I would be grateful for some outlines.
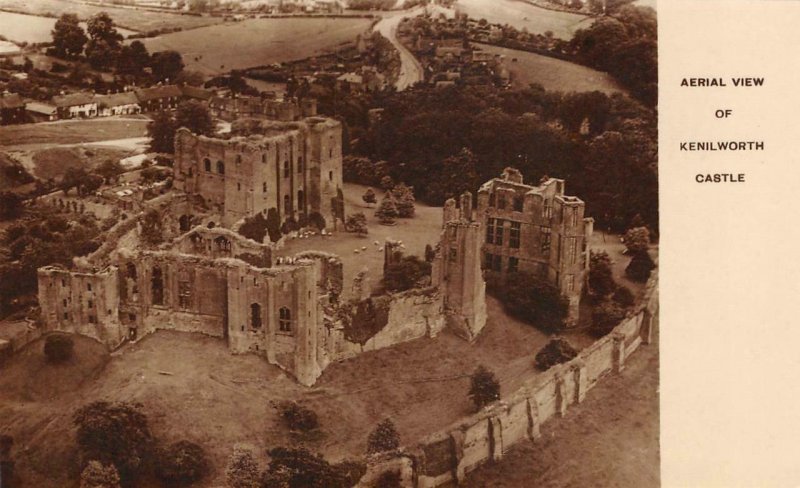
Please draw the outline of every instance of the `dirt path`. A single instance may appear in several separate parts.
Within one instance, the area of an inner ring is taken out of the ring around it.
[[[411,86],[415,83],[423,80],[423,69],[418,60],[414,57],[412,53],[401,44],[397,37],[397,29],[400,22],[405,18],[418,16],[424,12],[424,8],[419,7],[414,9],[402,12],[398,14],[385,17],[374,26],[374,30],[380,33],[389,40],[400,53],[401,65],[399,77],[395,85],[398,91],[404,90]]]
[[[638,350],[631,358],[621,375],[607,377],[588,393],[585,402],[569,410],[564,418],[551,420],[544,425],[541,438],[535,444],[523,443],[516,447],[499,463],[482,467],[469,476],[465,486],[472,488],[551,487],[598,487],[639,488],[658,487],[660,483],[659,424],[659,397],[658,388],[659,350],[656,342]]]

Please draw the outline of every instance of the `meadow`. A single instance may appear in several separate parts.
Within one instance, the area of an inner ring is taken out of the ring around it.
[[[577,29],[587,27],[591,24],[592,18],[579,14],[545,9],[519,0],[492,0],[491,2],[483,0],[458,0],[455,6],[457,12],[467,14],[470,18],[480,19],[485,18],[489,23],[508,24],[520,30],[525,29],[532,34],[543,34],[548,31],[552,32],[554,37],[569,40]]]
[[[268,19],[253,19],[163,35],[143,41],[149,51],[174,50],[181,53],[187,69],[198,71],[206,75],[215,75],[235,69],[240,69],[300,59],[326,52],[330,52],[340,45],[354,41],[357,35],[367,30],[371,20],[360,18],[272,18]]]

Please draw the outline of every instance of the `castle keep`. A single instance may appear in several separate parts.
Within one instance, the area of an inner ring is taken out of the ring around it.
[[[543,180],[538,187],[524,184],[521,173],[513,168],[506,168],[501,178],[495,178],[487,182],[479,188],[477,211],[485,231],[483,247],[483,267],[490,272],[497,273],[502,279],[510,272],[522,271],[539,276],[558,288],[569,301],[568,324],[574,324],[578,316],[580,300],[589,265],[589,239],[593,231],[593,219],[584,217],[585,203],[576,197],[565,195],[564,180],[550,178]]]

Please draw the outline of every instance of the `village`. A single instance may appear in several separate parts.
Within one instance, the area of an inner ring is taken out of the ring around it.
[[[56,16],[47,38],[17,46],[0,60],[0,419],[0,472],[6,486],[408,487],[477,486],[516,453],[588,415],[618,415],[599,402],[628,381],[631,416],[623,431],[644,428],[642,464],[609,476],[615,486],[658,486],[658,236],[656,122],[651,86],[625,77],[623,65],[594,65],[592,22],[638,22],[629,32],[653,33],[654,11],[622,3],[611,12],[595,12],[590,4],[521,3],[520,10],[587,24],[567,40],[558,28],[535,31],[469,16],[475,4],[467,2],[166,2],[92,3]],[[235,43],[267,33],[269,40],[250,55]],[[533,481],[545,468],[516,461],[514,465]],[[191,36],[215,38],[206,50],[186,44]],[[566,434],[562,440],[572,451],[590,447]],[[38,0],[52,9],[72,0]],[[628,43],[611,41],[604,49],[627,49]]]

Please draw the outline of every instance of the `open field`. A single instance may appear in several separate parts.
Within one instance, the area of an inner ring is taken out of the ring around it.
[[[554,418],[544,424],[541,431],[542,437],[534,444],[524,442],[516,446],[498,463],[484,466],[468,476],[464,486],[471,488],[514,488],[526,486],[548,487],[587,486],[630,488],[656,488],[660,486],[659,409],[659,356],[657,336],[652,344],[641,347],[626,363],[626,367],[621,374],[607,377],[588,393],[584,402],[571,408],[565,418]]]
[[[57,19],[53,18],[7,12],[0,11],[0,24],[2,28],[1,34],[11,41],[32,43],[51,42],[52,40],[51,31]],[[135,33],[130,30],[118,28],[119,33],[124,36]],[[86,24],[82,22],[82,27],[86,30]],[[2,5],[4,0],[0,0],[0,6]]]
[[[23,149],[31,145],[47,145],[74,144],[144,137],[147,133],[146,127],[149,120],[144,118],[126,118],[111,117],[105,118],[82,120],[69,120],[31,124],[12,125],[0,127],[0,147],[4,150]]]
[[[158,29],[171,28],[193,29],[199,27],[221,23],[224,19],[211,17],[202,17],[150,11],[130,8],[120,8],[109,5],[101,7],[65,0],[0,0],[0,9],[4,9],[36,15],[45,15],[51,17],[57,17],[64,13],[76,13],[80,19],[85,20],[99,12],[105,11],[109,13],[117,25],[133,31],[145,32]]]
[[[277,254],[281,256],[292,256],[304,250],[315,250],[328,252],[339,255],[343,259],[344,269],[344,297],[350,295],[353,278],[364,266],[370,270],[370,283],[375,287],[381,279],[384,259],[382,248],[387,237],[403,241],[406,255],[415,255],[423,258],[426,244],[435,246],[439,239],[442,228],[442,208],[428,206],[417,201],[416,216],[410,219],[398,219],[396,226],[386,226],[380,224],[374,214],[378,204],[366,205],[361,198],[367,186],[345,183],[344,193],[345,197],[345,210],[348,215],[358,212],[363,212],[367,218],[369,233],[367,237],[360,237],[355,234],[340,232],[333,237],[314,236],[306,239],[296,239],[288,241],[286,246]],[[379,203],[382,198],[382,192],[376,191]]]
[[[491,53],[505,56],[504,63],[511,73],[512,85],[516,88],[523,88],[533,83],[541,84],[546,90],[570,92],[593,91],[597,90],[608,94],[625,91],[609,74],[574,63],[534,53],[495,46],[475,43],[480,49]]]
[[[352,41],[369,27],[371,20],[358,18],[273,18],[269,19],[254,19],[202,28],[187,32],[179,32],[142,40],[150,52],[171,49],[181,53],[187,69],[195,70],[207,75],[215,75],[234,69],[240,69],[305,58],[319,53],[333,51],[337,45]]]
[[[235,444],[252,447],[263,460],[266,448],[294,443],[272,405],[287,398],[304,402],[319,414],[323,434],[305,445],[335,460],[365,452],[367,434],[384,417],[392,417],[405,444],[410,444],[472,411],[467,395],[469,374],[480,363],[497,372],[503,392],[510,392],[521,386],[521,378],[533,368],[532,356],[548,339],[535,329],[505,316],[495,300],[488,300],[490,320],[479,339],[472,345],[445,330],[437,339],[422,339],[331,365],[313,388],[304,388],[264,360],[252,355],[231,356],[222,340],[195,334],[161,331],[114,354],[106,365],[104,348],[88,339],[76,338],[77,358],[63,367],[46,365],[41,358],[42,339],[35,342],[9,361],[0,374],[0,431],[15,436],[17,468],[29,486],[73,488],[77,458],[71,416],[78,407],[95,400],[143,402],[154,434],[164,443],[186,438],[204,445],[215,467],[215,474],[201,486],[218,486],[223,482],[225,461]],[[583,348],[591,339],[579,335],[569,339]]]
[[[508,24],[520,30],[525,29],[534,34],[543,34],[548,31],[552,32],[554,37],[569,40],[577,29],[588,27],[593,20],[589,17],[579,14],[544,9],[520,0],[458,0],[454,7],[460,13],[466,13],[469,17],[477,19],[485,18],[489,23]]]

